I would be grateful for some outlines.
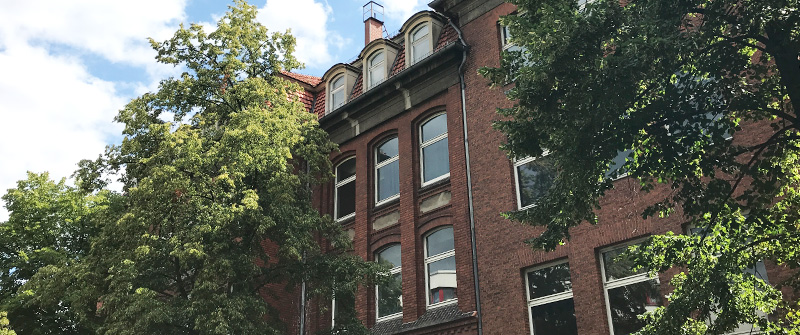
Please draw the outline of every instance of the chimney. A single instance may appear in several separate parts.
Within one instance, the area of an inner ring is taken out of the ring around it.
[[[383,16],[383,6],[373,1],[371,1],[363,6],[363,14],[365,26],[365,45],[376,39],[383,38],[384,24],[377,16]]]

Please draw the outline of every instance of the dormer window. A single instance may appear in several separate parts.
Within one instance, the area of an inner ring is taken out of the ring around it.
[[[382,50],[376,52],[369,58],[368,63],[368,70],[367,74],[368,82],[368,89],[373,87],[386,80],[386,61],[385,52]]]
[[[411,57],[412,55],[411,64],[416,63],[431,54],[432,48],[431,35],[429,25],[424,23],[417,26],[411,33]]]
[[[345,82],[344,75],[340,75],[334,79],[331,83],[330,91],[331,103],[331,111],[332,111],[342,106],[345,102]]]

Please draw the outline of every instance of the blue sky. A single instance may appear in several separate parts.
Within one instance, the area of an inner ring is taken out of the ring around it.
[[[178,73],[173,67],[154,63],[155,53],[146,41],[148,37],[163,41],[171,36],[180,23],[201,23],[211,28],[232,2],[221,0],[91,0],[69,1],[27,0],[23,1],[1,1],[0,6],[0,194],[15,186],[17,180],[24,179],[27,171],[40,172],[49,171],[52,178],[70,177],[80,159],[93,159],[103,152],[105,145],[119,142],[121,127],[113,122],[113,117],[131,98],[156,89],[159,80]],[[296,55],[307,67],[296,72],[320,76],[333,64],[353,59],[360,51],[364,44],[362,9],[367,0],[251,0],[259,9],[259,21],[272,31],[291,29],[298,42]],[[427,8],[427,0],[383,0],[378,2],[385,6],[385,20],[388,33],[393,34],[411,14]],[[7,220],[8,212],[0,207],[0,221]]]

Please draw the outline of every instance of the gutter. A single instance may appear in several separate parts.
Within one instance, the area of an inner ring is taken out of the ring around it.
[[[468,193],[468,201],[471,239],[472,257],[473,276],[475,291],[476,311],[478,323],[477,329],[478,335],[482,335],[482,313],[480,295],[480,286],[477,257],[476,237],[472,186],[471,171],[467,123],[467,117],[465,91],[464,66],[466,62],[469,47],[463,38],[462,31],[453,23],[452,19],[448,18],[448,22],[458,34],[459,40],[463,46],[462,59],[458,69],[460,85],[464,143],[466,172]]]

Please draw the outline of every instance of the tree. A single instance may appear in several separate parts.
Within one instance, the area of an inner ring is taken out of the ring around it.
[[[100,177],[109,173],[119,175],[124,188],[120,206],[108,210],[107,220],[92,242],[90,252],[78,263],[41,269],[24,287],[38,297],[59,296],[58,304],[72,306],[95,333],[102,334],[278,334],[288,329],[280,321],[279,304],[299,301],[299,283],[306,282],[312,294],[332,294],[334,282],[340,287],[353,287],[363,280],[379,278],[380,266],[344,252],[350,244],[340,226],[328,217],[321,216],[311,205],[310,186],[332,176],[328,155],[335,147],[319,127],[315,115],[308,113],[295,97],[300,86],[281,79],[280,73],[300,66],[292,55],[295,39],[288,33],[269,33],[255,19],[257,10],[243,1],[236,1],[212,33],[206,33],[201,25],[182,26],[171,39],[161,42],[151,41],[159,62],[180,67],[184,72],[179,77],[162,80],[157,91],[131,100],[115,118],[124,125],[122,145],[108,147],[106,154],[94,161],[83,161],[77,175],[80,186],[92,191],[109,183]]]
[[[89,253],[91,238],[96,236],[100,229],[98,220],[113,198],[113,194],[106,191],[90,194],[68,185],[64,179],[56,183],[50,179],[48,173],[36,174],[28,172],[28,179],[17,182],[17,188],[11,189],[3,197],[10,214],[8,221],[0,224],[0,281],[0,309],[8,312],[17,325],[16,329],[21,334],[86,334],[89,330],[80,321],[72,307],[55,304],[41,304],[36,302],[50,297],[37,297],[24,287],[42,268],[69,267],[82,259]]]
[[[9,322],[10,321],[6,318],[7,314],[6,312],[0,312],[0,335],[16,335],[16,332],[10,329]]]
[[[550,250],[569,239],[569,229],[585,222],[596,223],[600,197],[614,186],[613,178],[624,173],[640,181],[642,190],[669,189],[669,194],[641,213],[646,217],[675,215],[697,229],[698,234],[654,236],[633,254],[636,264],[654,272],[676,267],[686,270],[675,276],[669,304],[648,315],[643,334],[720,334],[744,321],[778,333],[797,333],[797,301],[781,294],[776,285],[799,289],[797,278],[784,283],[767,282],[746,272],[762,259],[796,270],[800,262],[800,141],[800,58],[800,6],[796,0],[598,0],[594,1],[514,0],[520,14],[502,18],[519,50],[505,53],[500,67],[480,70],[498,86],[513,80],[514,86],[507,94],[516,106],[498,111],[504,118],[494,124],[509,140],[503,147],[512,157],[541,156],[546,149],[557,173],[546,195],[530,210],[505,214],[510,218],[546,229],[531,242],[533,247]],[[786,316],[767,321],[755,311],[777,312]],[[628,158],[623,167],[608,173],[615,157]]]

